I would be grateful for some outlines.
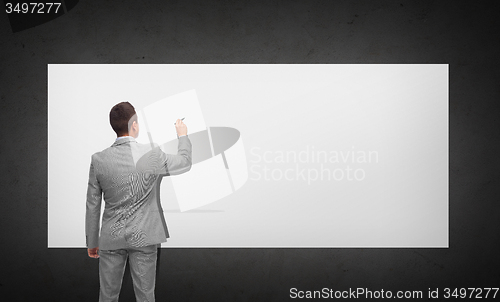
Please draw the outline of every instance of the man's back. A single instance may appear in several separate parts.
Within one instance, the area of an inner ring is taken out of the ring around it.
[[[145,246],[165,242],[169,236],[159,198],[159,185],[163,176],[183,173],[189,170],[191,166],[191,144],[187,135],[179,138],[177,155],[165,154],[159,147],[137,143],[133,137],[124,137],[119,139],[110,147],[93,155],[89,176],[89,184],[87,196],[87,238],[89,246],[95,245],[107,250]],[[99,227],[100,199],[102,192],[105,202],[100,238],[97,243]]]

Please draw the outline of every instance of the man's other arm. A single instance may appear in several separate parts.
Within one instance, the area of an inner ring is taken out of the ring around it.
[[[93,157],[92,159],[89,174],[88,188],[87,192],[86,211],[86,243],[88,250],[89,257],[98,258],[99,232],[99,223],[101,206],[102,196],[102,190],[96,176]]]

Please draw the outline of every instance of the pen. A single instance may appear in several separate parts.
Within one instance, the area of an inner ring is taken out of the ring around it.
[[[186,118],[185,117],[180,120],[182,121]],[[174,125],[176,124],[175,122]]]

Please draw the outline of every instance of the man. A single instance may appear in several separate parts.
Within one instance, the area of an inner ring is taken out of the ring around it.
[[[100,302],[117,301],[121,287],[126,262],[128,257],[137,301],[154,301],[154,295],[157,253],[157,247],[169,237],[159,197],[159,185],[163,176],[185,173],[191,169],[191,143],[187,135],[187,127],[179,118],[175,124],[178,137],[178,155],[165,154],[157,145],[137,143],[135,139],[139,134],[139,122],[134,108],[129,102],[123,102],[114,106],[110,112],[110,123],[118,137],[111,147],[92,155],[89,176],[86,209],[86,239],[89,257],[99,258]],[[99,223],[102,195],[104,194],[105,207],[99,237]]]

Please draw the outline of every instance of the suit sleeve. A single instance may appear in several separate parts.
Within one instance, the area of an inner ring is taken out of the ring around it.
[[[86,211],[86,244],[88,249],[94,248],[99,246],[99,223],[101,207],[102,195],[102,190],[96,176],[93,157],[92,159],[89,174],[88,188],[87,192]]]
[[[176,155],[170,154],[166,154],[162,151],[160,155],[161,159],[161,170],[167,174],[165,175],[176,175],[184,173],[190,170],[192,165],[192,146],[188,136],[181,136],[178,140],[178,152]]]

